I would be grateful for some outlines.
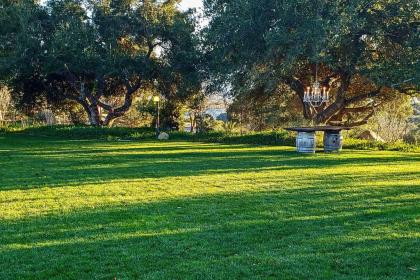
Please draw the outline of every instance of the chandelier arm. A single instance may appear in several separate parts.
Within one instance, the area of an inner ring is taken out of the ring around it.
[[[328,77],[320,83],[318,79],[318,62],[316,62],[315,67],[315,80],[312,84],[312,85],[307,87],[304,91],[303,101],[311,106],[311,108],[317,108],[321,106],[325,103],[326,104],[329,100],[329,84],[328,87],[323,83],[325,82],[329,82],[329,81],[331,77]]]

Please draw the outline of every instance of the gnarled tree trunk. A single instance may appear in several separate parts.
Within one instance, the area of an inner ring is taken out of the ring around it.
[[[104,94],[105,84],[105,79],[101,76],[96,77],[95,81],[98,85],[96,89],[89,90],[83,81],[79,81],[75,75],[69,71],[65,73],[66,79],[70,84],[78,96],[72,99],[78,102],[84,109],[89,117],[89,121],[92,126],[111,126],[114,120],[124,115],[131,107],[134,94],[140,89],[141,85],[140,81],[137,81],[133,86],[128,80],[125,84],[126,92],[124,96],[124,102],[120,107],[115,107],[102,101],[101,98]],[[103,120],[100,112],[100,108],[107,112],[106,116]]]
[[[303,107],[303,114],[306,120],[313,120],[315,124],[343,125],[352,127],[353,126],[359,126],[367,123],[374,113],[374,109],[377,105],[370,104],[365,106],[354,107],[358,102],[378,96],[381,91],[381,87],[371,91],[354,95],[348,96],[352,76],[350,74],[342,72],[331,76],[320,82],[322,86],[330,87],[334,76],[338,78],[334,81],[340,81],[334,101],[328,105],[324,104],[316,108],[303,101],[305,89],[304,86],[297,78],[289,78],[285,79],[286,82],[293,91],[298,95]],[[359,119],[348,122],[343,121],[344,117],[352,116],[358,113]]]

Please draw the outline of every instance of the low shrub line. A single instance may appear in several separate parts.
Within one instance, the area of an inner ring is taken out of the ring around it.
[[[152,140],[156,139],[156,134],[154,129],[148,128],[131,128],[121,127],[107,128],[84,126],[38,126],[40,127],[18,128],[9,127],[7,128],[0,128],[0,134],[15,134],[38,137],[45,137],[53,139],[92,140],[100,140],[113,141],[124,140],[141,141]],[[215,143],[234,144],[272,145],[291,146],[295,146],[295,135],[291,132],[283,130],[270,131],[249,133],[243,135],[235,134],[229,134],[222,132],[212,132],[192,134],[187,132],[182,132],[174,131],[168,132],[171,140]],[[344,143],[344,148],[348,149],[369,150],[384,150],[409,152],[414,151],[420,151],[420,146],[403,143],[396,143],[392,144],[373,141],[349,138],[345,138]],[[318,137],[318,146],[322,146],[322,140]]]

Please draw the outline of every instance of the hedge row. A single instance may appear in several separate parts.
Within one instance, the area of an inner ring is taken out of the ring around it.
[[[5,134],[17,134],[27,136],[46,137],[52,139],[78,139],[83,140],[94,139],[110,141],[127,140],[140,141],[153,140],[157,138],[154,129],[146,128],[125,128],[121,127],[109,128],[101,128],[85,126],[41,126],[39,127],[31,127],[23,129],[19,128],[4,128],[0,129],[0,133]],[[295,135],[285,130],[279,130],[277,131],[256,132],[243,135],[234,135],[221,132],[214,132],[193,134],[185,132],[169,132],[171,140],[234,144],[272,145],[291,146],[295,146]],[[391,144],[365,140],[346,138],[344,142],[344,148],[350,149],[373,150],[412,151],[420,151],[420,146],[413,145],[402,143]],[[320,147],[323,144],[319,143]]]

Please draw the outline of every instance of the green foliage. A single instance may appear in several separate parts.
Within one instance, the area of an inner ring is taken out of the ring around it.
[[[256,97],[267,96],[277,91],[279,87],[289,86],[299,98],[304,118],[313,119],[318,123],[332,123],[349,124],[352,117],[352,125],[364,124],[370,115],[369,98],[378,102],[392,92],[390,88],[403,92],[412,92],[418,89],[420,81],[419,42],[418,38],[419,2],[410,0],[396,1],[372,1],[368,0],[346,1],[304,0],[294,1],[272,0],[205,0],[205,12],[210,21],[208,27],[203,31],[208,61],[209,81],[215,89],[225,92],[227,88],[231,88],[231,93],[238,98],[251,94]],[[312,83],[316,64],[321,84],[331,89],[331,102],[326,106],[315,109],[303,103],[304,88]],[[358,108],[357,120],[354,120],[355,111],[354,107]]]
[[[87,126],[38,126],[40,127],[20,128],[4,128],[0,130],[3,134],[8,133],[12,133],[23,136],[47,138],[52,139],[59,139],[90,140],[123,139],[129,139],[132,135],[138,139],[153,139],[155,135],[155,131],[150,128],[132,128],[120,127],[106,128]]]
[[[238,123],[234,121],[230,120],[228,121],[224,121],[222,125],[223,130],[227,135],[234,133],[236,131],[238,131]]]
[[[229,106],[228,113],[230,118],[247,130],[254,131],[262,131],[272,129],[277,129],[295,124],[303,125],[304,121],[300,113],[302,109],[302,107],[296,95],[287,87],[281,87],[272,92],[266,92],[261,88],[242,95],[235,98],[233,103]]]
[[[72,124],[77,126],[86,124],[88,121],[87,117],[82,107],[78,104],[74,102],[73,101],[72,107],[71,105],[68,109],[69,120],[70,120]]]
[[[199,53],[196,49],[195,26],[190,14],[177,10],[177,1],[126,1],[122,0],[108,1],[91,1],[63,0],[61,1],[48,1],[45,6],[33,3],[29,5],[11,4],[9,8],[17,11],[17,19],[7,18],[15,21],[15,26],[6,25],[5,36],[14,42],[18,47],[3,52],[0,68],[0,79],[6,80],[15,93],[15,97],[25,107],[39,105],[47,102],[59,106],[65,100],[73,100],[83,106],[92,125],[112,125],[113,120],[120,117],[130,110],[135,95],[141,94],[140,89],[156,89],[164,96],[184,100],[200,87],[198,68]],[[121,98],[118,107],[108,103],[106,98]],[[104,119],[98,112],[98,106],[108,113]]]
[[[376,141],[364,140],[360,139],[348,138],[349,139],[345,139],[343,147],[348,149],[371,150],[377,150],[400,151],[407,152],[412,151],[420,151],[420,147],[419,145],[403,143],[404,142],[389,143],[385,143]]]
[[[418,77],[418,60],[412,56],[417,52],[413,47],[417,46],[418,31],[415,23],[418,16],[419,3],[407,0],[401,1],[385,1],[381,2],[362,0],[348,2],[344,1],[305,0],[301,1],[259,0],[228,1],[224,0],[204,0],[206,13],[211,21],[204,34],[210,47],[211,53],[216,57],[212,62],[215,70],[214,74],[224,82],[228,81],[235,85],[239,82],[244,82],[246,87],[264,77],[272,80],[288,74],[297,74],[310,62],[321,62],[331,68],[354,72],[359,66],[364,75],[374,75],[376,67],[380,67],[380,76],[374,77],[379,84],[397,83],[409,78]],[[397,67],[384,68],[389,61],[397,63],[406,60],[410,63],[399,63]]]
[[[290,135],[287,131],[280,131],[260,132],[248,133],[243,135],[237,134],[227,133],[221,131],[217,132],[212,132],[192,134],[187,133],[181,134],[183,139],[189,139],[193,141],[204,142],[216,143],[235,144],[242,144],[265,145],[275,145],[290,146],[294,146],[295,142],[295,138]]]
[[[88,126],[38,126],[40,127],[20,128],[13,127],[5,128],[0,128],[0,134],[6,135],[13,134],[32,137],[37,137],[54,139],[95,140],[108,140],[113,141],[117,140],[128,141],[150,141],[156,138],[155,130],[151,128],[127,128],[123,127],[103,128]],[[273,130],[271,131],[255,132],[247,133],[242,135],[238,133],[229,133],[222,131],[211,131],[203,133],[192,134],[188,132],[176,131],[169,131],[170,140],[214,143],[233,144],[267,145],[288,146],[295,146],[295,134],[284,130]],[[378,150],[401,151],[420,151],[420,147],[415,144],[408,144],[400,142],[396,143],[385,143],[356,139],[345,137],[344,142],[344,149],[369,150]],[[319,147],[321,147],[322,137],[316,137],[319,141]]]
[[[415,279],[419,279],[418,232],[418,193],[420,165],[420,154],[382,151],[345,151],[339,154],[298,155],[292,147],[236,145],[221,145],[185,142],[140,142],[70,141],[13,134],[0,136],[0,250],[0,279],[202,279],[206,278],[221,279]]]
[[[409,118],[413,116],[413,108],[411,104],[411,98],[408,96],[402,96],[385,104],[377,109],[374,116],[371,119],[368,124],[368,128],[372,129],[375,132],[383,139],[387,142],[392,143],[403,140],[404,138],[413,127],[414,125],[409,122]]]
[[[216,121],[211,114],[201,114],[196,118],[197,126],[197,131],[200,133],[207,133],[215,130],[216,126]]]
[[[404,138],[404,142],[415,145],[420,145],[420,128],[418,128],[410,131]]]

